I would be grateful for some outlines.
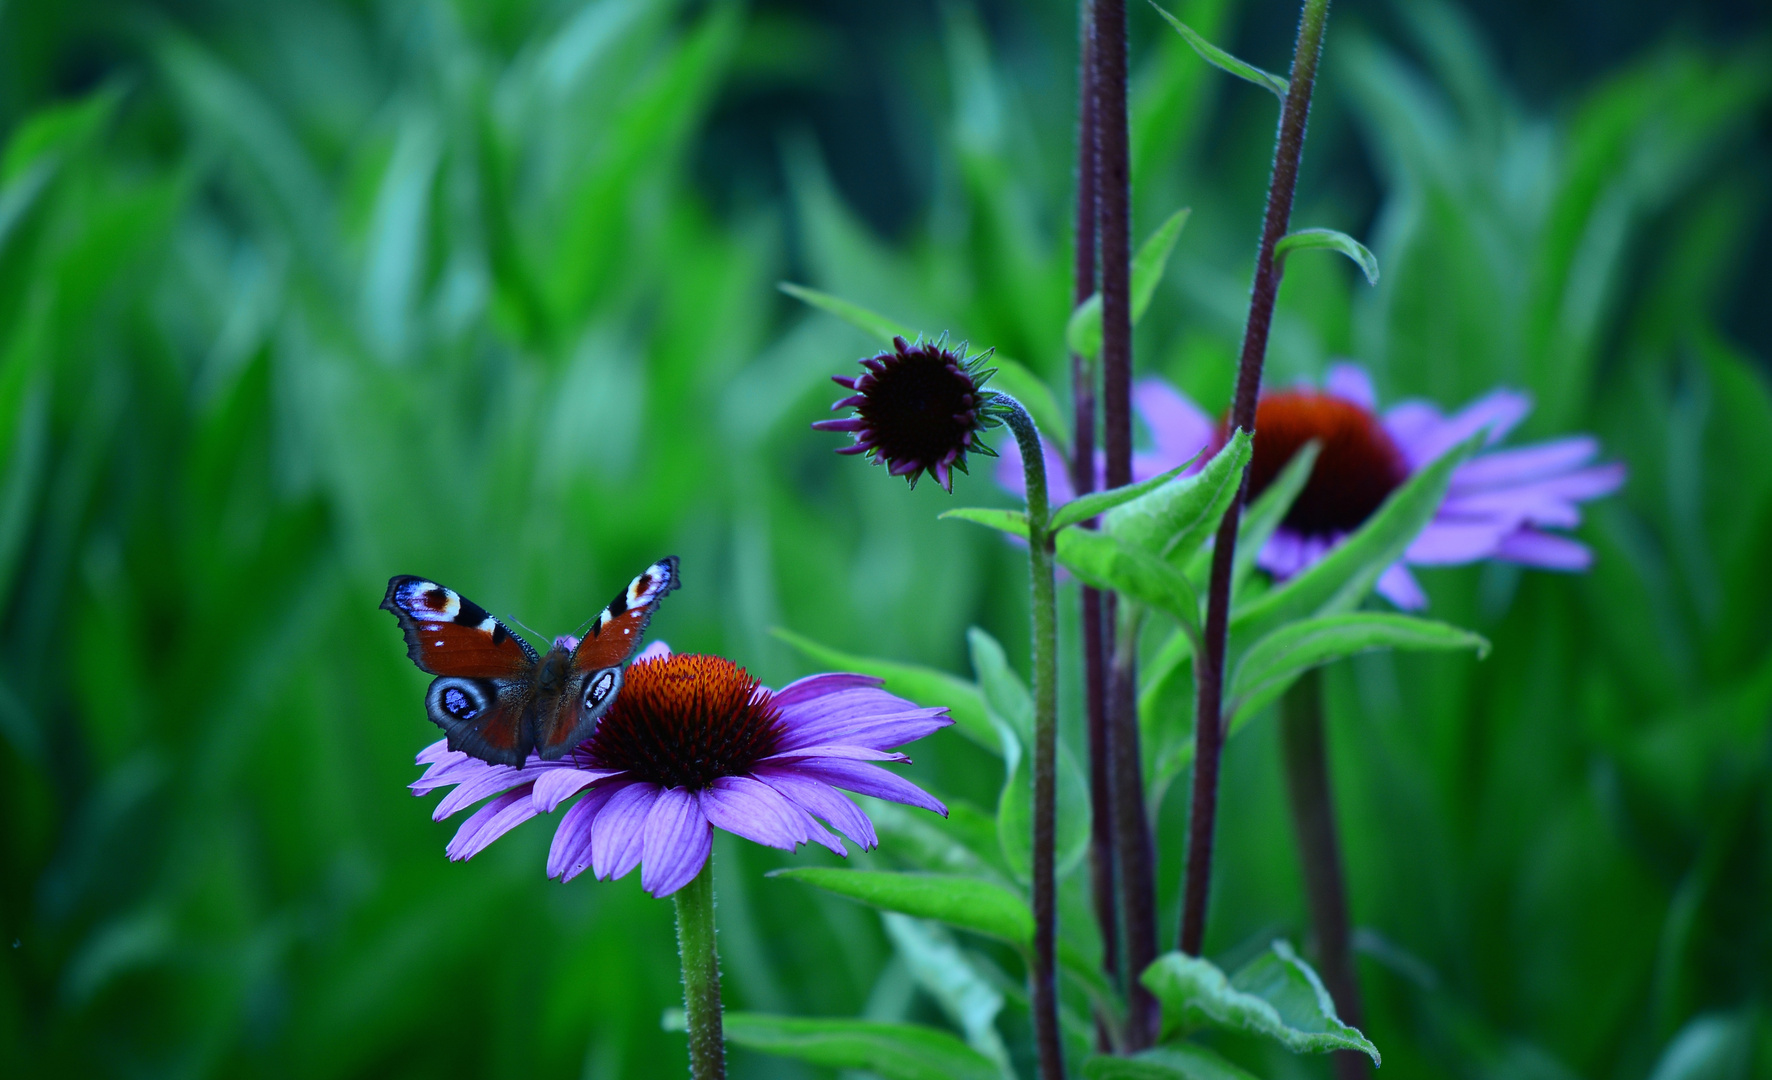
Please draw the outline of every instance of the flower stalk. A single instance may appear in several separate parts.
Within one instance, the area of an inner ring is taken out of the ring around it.
[[[1351,926],[1328,772],[1321,669],[1311,669],[1283,695],[1280,712],[1280,739],[1287,792],[1298,846],[1310,922],[1314,932],[1319,970],[1342,1022],[1361,1028],[1363,1016],[1351,949]],[[1338,1052],[1334,1055],[1337,1080],[1359,1080],[1370,1075],[1367,1057],[1359,1053]]]
[[[1056,616],[1054,546],[1043,451],[1037,428],[1030,415],[1012,397],[998,393],[993,403],[1017,440],[1024,466],[1030,558],[1034,695],[1032,905],[1035,922],[1031,995],[1041,1080],[1063,1080],[1064,1073],[1057,1003],[1055,860],[1057,697]]]
[[[1233,560],[1248,480],[1247,471],[1217,534],[1211,568],[1203,643],[1196,672],[1196,748],[1186,874],[1179,946],[1184,953],[1199,956],[1203,945],[1209,890],[1223,733],[1222,706]],[[1275,246],[1288,229],[1330,0],[1304,0],[1289,87],[1281,113],[1266,210],[1229,427],[1253,432],[1263,365],[1280,277],[1274,258]]]
[[[725,1072],[720,981],[715,934],[713,882],[713,862],[711,854],[699,874],[688,884],[674,894],[691,1074],[694,1080],[724,1080]]]
[[[1112,808],[1111,753],[1107,714],[1106,651],[1102,592],[1084,585],[1080,590],[1081,628],[1092,822],[1090,861],[1093,905],[1103,946],[1103,969],[1110,980],[1117,980],[1119,962],[1116,875]],[[1097,154],[1094,25],[1092,3],[1082,0],[1080,7],[1079,109],[1073,308],[1086,302],[1096,289]],[[1088,357],[1071,354],[1075,444],[1070,470],[1073,488],[1079,497],[1092,491],[1095,483],[1096,407],[1095,367]],[[1108,1028],[1098,1025],[1098,1049],[1109,1049]],[[1093,520],[1080,527],[1095,527]]]

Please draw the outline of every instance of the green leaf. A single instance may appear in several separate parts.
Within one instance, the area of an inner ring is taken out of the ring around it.
[[[1174,1045],[1148,1050],[1132,1057],[1109,1056],[1105,1055],[1092,1057],[1084,1063],[1082,1074],[1086,1080],[1257,1080],[1254,1076],[1203,1046],[1190,1043],[1179,1043]]]
[[[1061,506],[1052,516],[1049,527],[1053,532],[1071,525],[1085,521],[1157,488],[1174,478],[1199,459],[1197,454],[1193,458],[1159,475],[1137,483],[1085,495]]]
[[[777,286],[780,291],[801,301],[836,316],[890,346],[894,337],[901,336],[909,340],[916,340],[917,334],[908,328],[870,310],[832,295],[790,282],[779,282]]]
[[[1258,554],[1286,515],[1309,479],[1321,447],[1320,440],[1310,440],[1297,450],[1287,464],[1256,500],[1246,508],[1239,524],[1238,541],[1233,564],[1233,603],[1243,582],[1254,567]],[[1203,584],[1208,577],[1211,555],[1210,549],[1202,548],[1196,555],[1189,574],[1192,579]]]
[[[1068,421],[1050,387],[1026,366],[1012,359],[997,355],[990,362],[997,369],[986,389],[1004,392],[1017,400],[1033,419],[1043,438],[1054,443],[1062,449],[1069,449],[1071,438]]]
[[[1240,430],[1195,476],[1179,477],[1106,513],[1101,529],[1129,547],[1141,549],[1159,558],[1191,558],[1192,551],[1211,537],[1236,494],[1252,450],[1252,439]]]
[[[1006,886],[978,879],[948,875],[912,874],[817,867],[801,867],[772,871],[768,876],[797,880],[880,909],[933,920],[1025,948],[1031,944],[1034,921],[1025,899]]]
[[[1152,0],[1152,5],[1205,61],[1218,68],[1272,92],[1284,101],[1289,92],[1288,80],[1260,69],[1237,58],[1212,44]]]
[[[988,715],[1005,723],[1024,745],[1032,739],[1034,708],[1032,697],[1026,685],[1011,666],[1001,645],[989,633],[978,627],[970,627],[966,636],[976,679]]]
[[[1439,508],[1453,472],[1488,435],[1479,432],[1409,478],[1364,525],[1313,566],[1233,613],[1232,632],[1246,639],[1264,634],[1286,621],[1353,609],[1367,596],[1384,570],[1397,561]]]
[[[1140,247],[1133,260],[1131,268],[1131,319],[1135,326],[1152,301],[1176,242],[1191,213],[1191,208],[1183,208],[1170,216]],[[1066,329],[1067,347],[1076,354],[1091,359],[1099,355],[1102,344],[1102,301],[1099,293],[1095,293],[1074,309]]]
[[[831,670],[856,672],[882,678],[886,690],[927,707],[946,706],[957,731],[994,754],[1001,752],[999,736],[986,714],[983,701],[977,687],[951,674],[923,666],[860,656],[833,649],[782,628],[772,628],[773,636]]]
[[[1054,839],[1056,872],[1061,877],[1079,863],[1088,850],[1092,810],[1085,773],[1068,747],[1060,742],[1056,754],[1057,789],[1056,796],[1056,834]],[[1005,780],[999,799],[997,818],[998,839],[1005,859],[1017,879],[1024,882],[1032,879],[1032,778],[1027,763],[1031,762],[1031,746],[1024,743]]]
[[[922,1025],[847,1019],[788,1017],[728,1010],[721,1019],[726,1043],[831,1068],[865,1070],[887,1080],[1002,1080],[996,1064],[948,1032]],[[682,1010],[668,1010],[663,1023],[667,1030],[684,1031]]]
[[[1417,651],[1475,649],[1480,658],[1486,655],[1490,644],[1482,636],[1442,622],[1389,613],[1353,612],[1311,618],[1283,625],[1252,645],[1239,661],[1230,681],[1226,712],[1232,730],[1282,694],[1304,671],[1357,653],[1381,649]]]
[[[1271,949],[1227,979],[1221,970],[1208,961],[1174,952],[1161,956],[1140,978],[1162,1004],[1164,1042],[1203,1026],[1269,1037],[1295,1053],[1357,1050],[1367,1053],[1375,1064],[1382,1064],[1377,1049],[1357,1030],[1338,1020],[1332,1001],[1314,971],[1283,941],[1275,941]]]
[[[1316,249],[1327,249],[1340,252],[1355,262],[1361,268],[1370,286],[1379,282],[1379,268],[1376,258],[1366,247],[1347,235],[1335,230],[1314,228],[1295,231],[1281,238],[1275,246],[1274,255],[1276,270],[1280,269],[1286,256],[1293,250]]]
[[[1004,1005],[1003,993],[976,969],[950,935],[941,925],[886,911],[880,917],[896,951],[916,982],[941,1008],[951,1022],[963,1032],[968,1045],[995,1064],[1002,1077],[1015,1080],[1009,1052],[994,1024]]]
[[[1070,529],[1059,534],[1056,546],[1058,560],[1085,582],[1096,588],[1113,590],[1174,617],[1191,636],[1198,636],[1200,603],[1196,592],[1184,573],[1151,554],[1125,544],[1112,534],[1091,530]]]
[[[1026,512],[994,508],[963,507],[946,511],[938,515],[938,519],[952,519],[968,521],[1005,532],[1026,539],[1028,534],[1027,516]]]

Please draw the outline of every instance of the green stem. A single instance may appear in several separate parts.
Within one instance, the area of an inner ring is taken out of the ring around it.
[[[1213,550],[1202,647],[1196,663],[1196,748],[1182,921],[1178,948],[1188,955],[1199,956],[1203,946],[1210,881],[1223,735],[1222,698],[1228,633],[1232,570],[1240,518],[1249,485],[1246,468],[1237,494],[1220,525]],[[1228,429],[1255,432],[1255,417],[1265,355],[1280,278],[1273,250],[1288,228],[1330,0],[1305,0],[1292,66],[1289,91],[1282,110],[1234,400]]]
[[[1050,511],[1042,445],[1036,425],[1024,408],[1010,396],[997,394],[998,403],[1007,409],[1005,419],[1015,436],[1024,462],[1032,597],[1034,702],[1032,906],[1035,923],[1031,995],[1041,1080],[1062,1080],[1064,1072],[1058,1017],[1055,955],[1056,943],[1055,862],[1057,681],[1054,537],[1049,529]]]
[[[711,853],[706,863],[694,880],[674,894],[682,974],[691,1076],[696,1080],[724,1080],[725,1075],[720,978],[715,936],[713,881],[713,859]]]
[[[1297,841],[1310,921],[1314,932],[1319,969],[1341,1020],[1357,1028],[1362,1025],[1362,1011],[1351,948],[1351,923],[1336,828],[1328,768],[1321,669],[1311,669],[1283,695],[1280,712],[1280,739],[1288,796]],[[1359,1080],[1370,1075],[1369,1059],[1357,1052],[1336,1052],[1335,1069],[1338,1080]]]

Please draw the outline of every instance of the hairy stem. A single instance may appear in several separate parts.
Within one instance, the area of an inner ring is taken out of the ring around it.
[[[723,1080],[725,1075],[720,978],[715,936],[713,881],[713,859],[711,855],[695,879],[674,894],[692,1080]]]
[[[1204,637],[1196,671],[1196,749],[1183,910],[1179,941],[1182,952],[1199,956],[1203,944],[1209,891],[1223,734],[1222,698],[1228,628],[1232,569],[1238,529],[1248,486],[1246,467],[1238,492],[1217,533],[1211,568]],[[1231,417],[1231,428],[1254,432],[1257,399],[1279,280],[1273,250],[1288,228],[1328,9],[1328,0],[1304,0],[1289,89],[1282,111]]]
[[[1064,1068],[1059,1025],[1055,959],[1056,939],[1055,854],[1057,699],[1056,615],[1053,534],[1049,531],[1050,511],[1042,444],[1034,421],[1015,399],[999,393],[997,401],[1010,407],[1006,420],[1015,435],[1024,465],[1030,559],[1034,696],[1032,902],[1035,923],[1031,996],[1041,1080],[1063,1080]]]
[[[1287,691],[1281,702],[1280,732],[1287,791],[1296,835],[1311,925],[1316,939],[1318,967],[1341,1020],[1357,1028],[1362,1024],[1362,1011],[1351,949],[1351,922],[1348,909],[1328,771],[1321,669],[1312,669]],[[1369,1059],[1359,1052],[1339,1052],[1334,1055],[1338,1080],[1359,1080],[1370,1075]]]
[[[1156,933],[1154,847],[1145,802],[1135,677],[1137,644],[1143,617],[1142,608],[1121,598],[1115,637],[1116,644],[1109,676],[1109,714],[1115,721],[1111,739],[1117,859],[1121,870],[1126,915],[1127,995],[1128,1007],[1123,1046],[1130,1053],[1149,1047],[1156,1037],[1160,1016],[1155,999],[1137,976],[1157,958],[1158,946]]]
[[[1086,585],[1081,590],[1081,623],[1092,820],[1090,863],[1093,904],[1103,945],[1103,969],[1111,981],[1117,978],[1119,968],[1109,731],[1107,725],[1104,628],[1102,594]],[[1086,302],[1096,289],[1096,146],[1093,11],[1089,0],[1083,0],[1080,9],[1079,115],[1073,307]],[[1079,497],[1093,490],[1095,482],[1096,408],[1095,371],[1087,357],[1071,354],[1075,444],[1071,465],[1072,486]],[[1098,1019],[1098,1043],[1101,1050],[1109,1050],[1110,1032]]]

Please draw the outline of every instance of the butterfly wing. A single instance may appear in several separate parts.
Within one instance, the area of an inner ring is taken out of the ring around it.
[[[496,764],[521,765],[534,745],[532,725],[526,720],[538,657],[533,648],[478,605],[450,589],[423,578],[402,574],[391,579],[381,607],[395,615],[406,638],[409,656],[420,669],[438,676],[426,691],[427,716],[445,730],[450,748]]]
[[[556,760],[591,735],[600,716],[609,708],[621,686],[623,665],[638,648],[654,611],[665,595],[679,587],[678,558],[672,555],[653,564],[635,578],[599,614],[573,652],[565,690],[549,715],[538,718],[537,753],[545,760]]]

